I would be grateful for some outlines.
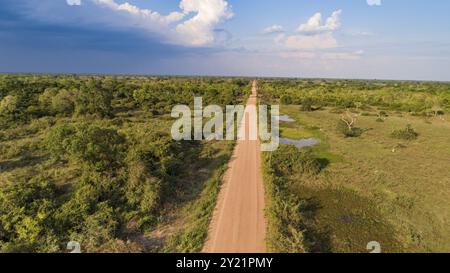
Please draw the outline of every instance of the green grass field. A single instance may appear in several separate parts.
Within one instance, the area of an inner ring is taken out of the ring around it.
[[[390,112],[388,118],[383,122],[377,122],[376,112],[358,117],[356,127],[363,129],[363,134],[357,138],[345,138],[337,131],[336,126],[341,116],[332,112],[330,108],[312,112],[301,112],[298,105],[282,106],[281,112],[296,120],[296,123],[281,123],[281,136],[296,139],[315,137],[321,139],[321,144],[312,149],[315,157],[325,159],[329,163],[319,176],[308,181],[295,182],[295,177],[289,178],[293,181],[291,188],[297,195],[314,203],[315,207],[314,211],[308,218],[310,232],[320,234],[318,243],[312,251],[351,252],[366,252],[366,246],[369,241],[380,241],[383,251],[392,252],[421,251],[430,252],[450,252],[450,168],[450,126],[449,117],[415,117],[405,113]],[[391,137],[391,131],[404,128],[409,123],[419,134],[418,140],[402,141]]]

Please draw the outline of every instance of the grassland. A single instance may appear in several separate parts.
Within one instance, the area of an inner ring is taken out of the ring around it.
[[[312,157],[321,162],[323,168],[319,174],[307,177],[294,171],[284,176],[289,194],[294,195],[303,206],[299,212],[303,218],[297,229],[302,232],[306,252],[368,252],[365,247],[369,241],[379,241],[384,252],[450,252],[450,172],[448,166],[450,159],[450,119],[448,115],[419,115],[415,113],[383,108],[366,104],[363,110],[351,107],[352,111],[358,115],[355,126],[361,129],[363,133],[360,137],[344,137],[337,127],[346,108],[326,105],[316,98],[314,111],[301,111],[304,107],[296,104],[282,105],[281,112],[291,117],[295,123],[281,123],[281,135],[290,139],[318,138],[322,142],[311,149]],[[405,128],[409,123],[420,136],[415,140],[400,140],[392,137],[392,131]],[[274,176],[267,160],[265,162],[266,182],[273,183]],[[378,118],[380,111],[385,111],[386,116],[382,119]],[[372,95],[376,97],[379,93],[375,88]],[[277,221],[276,216],[272,215],[272,221]],[[290,245],[281,246],[289,250]],[[275,250],[280,251],[280,245]],[[403,98],[409,95],[403,94]]]

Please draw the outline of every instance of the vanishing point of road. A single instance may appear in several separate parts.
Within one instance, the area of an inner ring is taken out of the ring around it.
[[[241,123],[241,130],[245,130],[245,137],[239,139],[236,146],[222,185],[217,204],[210,226],[208,237],[202,252],[211,253],[262,253],[266,252],[265,240],[266,230],[266,224],[264,212],[265,204],[265,197],[261,166],[261,154],[260,144],[257,134],[257,93],[256,82],[253,82],[252,93],[247,103],[246,109],[246,113]]]

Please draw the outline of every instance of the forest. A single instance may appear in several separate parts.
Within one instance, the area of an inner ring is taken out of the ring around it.
[[[0,75],[0,252],[65,252],[68,241],[80,242],[83,252],[140,252],[197,251],[201,248],[224,170],[232,151],[233,143],[178,141],[171,140],[170,132],[172,107],[178,104],[193,105],[195,95],[203,97],[204,103],[222,105],[243,103],[250,90],[250,80],[234,78],[205,78],[117,76],[35,75]]]

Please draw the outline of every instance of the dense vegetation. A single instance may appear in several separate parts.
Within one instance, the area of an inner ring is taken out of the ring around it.
[[[259,82],[262,103],[281,104],[281,114],[289,116],[295,122],[280,122],[281,137],[296,140],[313,138],[319,140],[319,144],[309,148],[298,149],[293,146],[282,145],[276,152],[264,154],[264,171],[269,200],[267,214],[269,222],[268,245],[273,252],[367,252],[367,243],[374,240],[380,242],[383,252],[448,252],[450,248],[450,213],[449,199],[450,179],[446,162],[450,162],[450,124],[449,115],[450,83],[381,81],[265,79]]]
[[[307,234],[308,230],[306,216],[310,210],[308,202],[307,202],[291,192],[291,187],[289,177],[295,176],[299,180],[306,180],[311,179],[320,172],[321,168],[320,162],[312,156],[310,150],[300,150],[293,146],[282,146],[277,151],[272,154],[266,154],[264,161],[264,174],[267,185],[268,195],[270,200],[267,212],[269,220],[269,235],[267,239],[269,250],[273,252],[302,253],[310,252],[315,243],[315,239]]]
[[[376,106],[378,109],[387,110],[409,112],[419,115],[442,115],[446,111],[450,111],[450,99],[449,84],[445,83],[425,82],[370,81],[346,80],[285,80],[283,81],[266,81],[260,84],[261,89],[264,90],[264,99],[267,101],[279,101],[285,105],[302,105],[305,111],[311,110],[311,104],[320,107],[331,107],[364,109],[369,110]]]
[[[69,241],[81,242],[82,250],[87,252],[144,251],[194,251],[206,236],[205,225],[210,217],[223,168],[231,153],[231,146],[210,142],[178,142],[171,139],[170,128],[173,121],[170,117],[171,108],[177,104],[193,105],[195,95],[203,97],[204,103],[221,105],[242,103],[249,91],[249,81],[244,79],[199,78],[174,78],[30,75],[1,75],[0,83],[0,252],[62,252]],[[150,233],[174,219],[174,211],[182,213],[184,207],[202,207],[202,214],[196,215],[197,219],[189,219],[177,229],[185,229],[198,237],[197,245],[187,246],[179,239],[168,240],[172,235],[182,239],[183,233],[167,234],[166,242],[155,243]]]

